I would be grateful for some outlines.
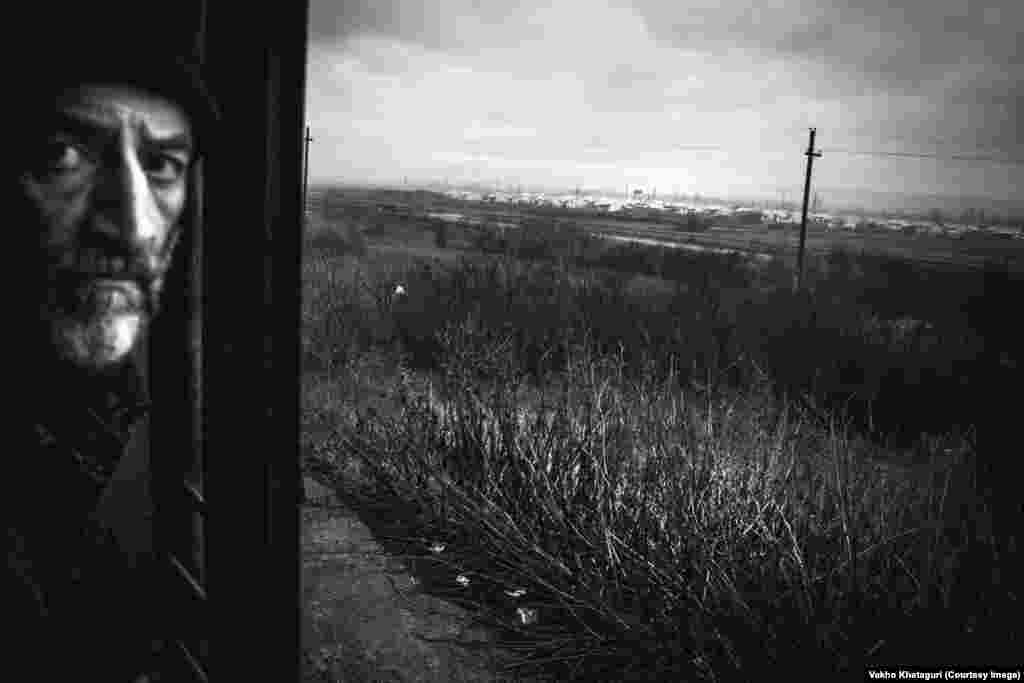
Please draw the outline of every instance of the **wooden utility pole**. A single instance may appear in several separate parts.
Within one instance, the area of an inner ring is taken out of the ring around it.
[[[813,161],[815,157],[820,157],[822,153],[814,151],[814,145],[816,129],[811,127],[808,150],[804,153],[807,157],[806,172],[801,220],[797,270],[795,289],[798,292],[802,291],[804,270],[804,257],[806,237],[806,227],[811,179]]]
[[[306,210],[307,212],[308,180],[309,158],[309,144],[312,140],[309,127],[307,124],[306,131],[304,153],[303,162],[304,170],[302,202],[303,204],[303,219],[305,220]]]

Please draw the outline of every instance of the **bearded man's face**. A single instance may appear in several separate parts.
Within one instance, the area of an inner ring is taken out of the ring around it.
[[[95,85],[64,93],[33,122],[21,146],[19,190],[31,226],[19,225],[16,229],[38,231],[34,258],[25,259],[32,272],[24,283],[33,290],[22,295],[36,297],[40,323],[52,355],[86,371],[103,371],[121,366],[145,336],[159,303],[159,297],[178,237],[186,204],[188,170],[194,154],[189,121],[183,110],[171,101],[135,88]]]

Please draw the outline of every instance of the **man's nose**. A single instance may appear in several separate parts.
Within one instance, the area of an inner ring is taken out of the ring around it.
[[[147,178],[137,153],[126,143],[116,153],[110,155],[94,190],[93,209],[93,229],[113,238],[132,243],[144,242],[152,237],[155,207]]]

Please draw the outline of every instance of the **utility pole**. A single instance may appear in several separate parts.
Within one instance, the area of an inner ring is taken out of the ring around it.
[[[804,257],[806,237],[806,226],[813,160],[816,157],[820,157],[822,153],[814,151],[814,145],[816,129],[811,127],[808,148],[805,154],[807,158],[805,184],[804,189],[801,221],[796,283],[795,288],[797,292],[802,291],[804,270]]]
[[[303,196],[303,221],[305,224],[305,216],[307,209],[308,183],[309,157],[309,144],[312,140],[309,127],[307,124],[305,140],[304,163]]]

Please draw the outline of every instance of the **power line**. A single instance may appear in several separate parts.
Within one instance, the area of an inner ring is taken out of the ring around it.
[[[853,155],[883,157],[894,157],[917,158],[957,161],[974,161],[990,163],[1013,165],[1024,165],[1024,159],[1011,159],[987,156],[959,155],[947,155],[901,152],[867,151],[839,149],[829,149],[825,150],[831,154],[835,153]]]
[[[947,155],[923,153],[858,150],[835,148],[828,148],[821,151],[831,154],[842,154],[862,156],[881,157],[914,158],[950,161],[967,161],[1011,165],[1024,165],[1024,159],[1005,158],[982,155]],[[698,151],[733,152],[749,154],[751,149],[717,145],[674,145],[673,149],[677,151]]]

